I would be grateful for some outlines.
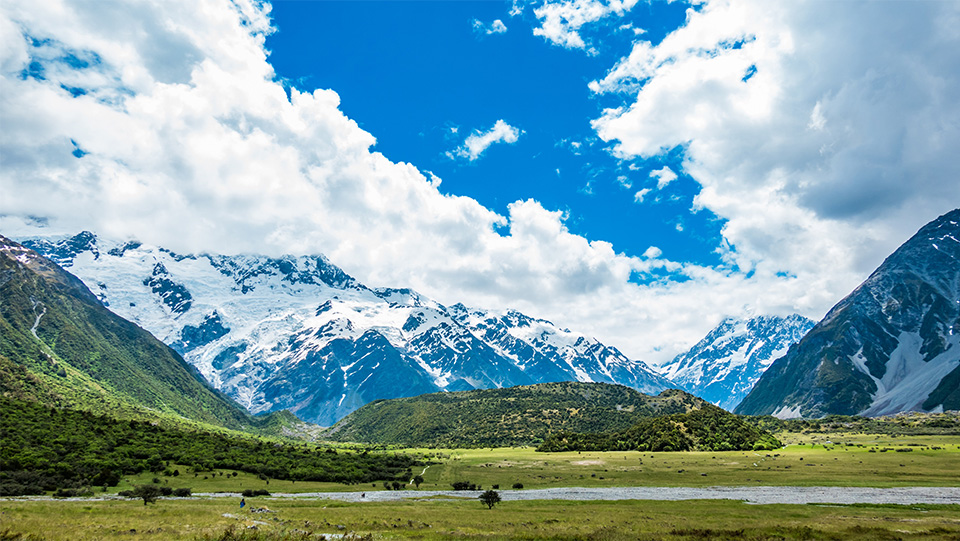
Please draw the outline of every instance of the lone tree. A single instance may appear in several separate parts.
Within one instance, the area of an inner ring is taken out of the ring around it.
[[[424,479],[421,475],[417,475],[413,477],[413,483],[415,484],[416,488],[419,488],[420,484],[423,483]]]
[[[491,490],[487,490],[479,496],[480,501],[489,507],[491,510],[497,503],[501,502],[501,498],[498,492]]]
[[[145,506],[149,503],[155,503],[158,497],[162,495],[162,489],[154,485],[151,484],[147,485],[138,485],[132,492],[134,498],[142,498]]]

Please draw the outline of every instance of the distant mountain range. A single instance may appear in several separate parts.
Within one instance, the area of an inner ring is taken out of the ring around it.
[[[321,256],[272,258],[259,256],[184,255],[134,242],[110,242],[85,232],[72,237],[22,239],[23,245],[42,253],[81,279],[108,308],[146,329],[179,352],[215,386],[255,413],[288,409],[304,420],[328,426],[358,408],[377,399],[404,397],[439,391],[454,391],[566,381],[618,383],[651,394],[676,386],[644,364],[597,340],[515,311],[487,311],[457,304],[447,307],[408,289],[369,289]]]
[[[841,301],[795,346],[773,363],[735,411],[744,414],[770,414],[780,417],[818,417],[829,414],[855,414],[877,416],[905,411],[939,411],[960,409],[960,208],[942,216],[923,227],[880,265],[867,280]]]
[[[815,325],[813,321],[798,315],[792,315],[787,317],[761,316],[746,320],[730,318],[724,320],[691,349],[658,368],[662,375],[678,384],[684,389],[714,404],[731,411],[740,403],[763,373],[776,359],[784,355],[790,346],[797,343]]]
[[[816,324],[799,316],[725,320],[696,345],[656,371],[597,340],[512,310],[494,311],[444,305],[408,289],[368,288],[321,256],[286,257],[185,255],[135,242],[109,242],[86,232],[71,237],[23,239],[23,246],[36,250],[78,277],[82,282],[5,238],[6,269],[2,272],[5,356],[24,356],[48,373],[59,355],[44,350],[76,343],[59,339],[64,328],[73,340],[91,339],[100,348],[102,329],[76,326],[73,317],[120,322],[104,306],[152,333],[175,350],[210,383],[253,413],[290,410],[303,420],[329,426],[369,402],[446,391],[450,392],[569,381],[621,384],[651,395],[678,386],[737,413],[816,417],[828,414],[883,415],[902,411],[960,409],[960,209],[929,223],[888,258],[867,280]],[[32,276],[34,290],[51,276],[57,284],[71,284],[74,301],[86,303],[83,310],[43,311],[56,304],[42,292],[23,293],[12,277]],[[172,408],[174,384],[166,383],[138,399]],[[110,385],[133,394],[135,378],[125,375]],[[129,351],[101,357],[106,360],[137,357]],[[245,416],[224,409],[223,414],[241,424]],[[5,365],[2,377],[17,367]],[[44,327],[59,321],[56,332]],[[140,370],[127,361],[124,370]],[[105,335],[108,345],[120,339]]]

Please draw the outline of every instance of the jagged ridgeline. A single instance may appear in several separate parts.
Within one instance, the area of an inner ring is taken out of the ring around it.
[[[128,417],[138,413],[165,414],[171,419],[182,418],[233,428],[248,428],[257,423],[240,406],[205,383],[197,372],[176,353],[144,330],[112,313],[76,278],[42,256],[0,236],[0,391],[5,397]]]
[[[538,445],[554,433],[603,433],[627,430],[642,419],[675,414],[682,414],[712,406],[700,399],[680,390],[667,390],[656,396],[646,395],[624,386],[599,383],[561,382],[497,389],[428,394],[415,397],[375,401],[353,413],[329,430],[325,437],[335,440],[398,445],[416,447],[470,447]]]

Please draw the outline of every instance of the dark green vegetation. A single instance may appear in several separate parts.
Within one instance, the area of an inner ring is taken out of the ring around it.
[[[295,442],[270,442],[256,437],[179,429],[141,421],[121,421],[83,411],[53,408],[37,403],[0,398],[0,493],[4,495],[37,494],[61,488],[116,486],[122,476],[144,472],[164,472],[169,464],[187,464],[194,471],[225,469],[259,474],[267,478],[352,483],[386,480],[408,480],[412,477],[411,468],[423,464],[412,455],[343,451]]]
[[[743,417],[746,421],[770,432],[817,433],[834,433],[838,432],[866,434],[915,435],[960,435],[960,412],[953,411],[944,413],[927,413],[915,412],[875,418],[856,416],[831,415],[820,419],[794,419],[782,420],[771,416]]]
[[[480,501],[490,509],[492,509],[496,504],[501,502],[501,497],[499,493],[494,490],[487,490],[479,496]]]
[[[578,451],[705,451],[770,450],[780,448],[783,444],[769,433],[718,407],[704,403],[700,408],[689,412],[645,419],[625,430],[607,433],[557,433],[550,436],[538,447],[538,451],[551,452]]]
[[[165,415],[169,418],[181,418],[238,429],[253,429],[258,423],[237,404],[205,383],[200,375],[176,353],[144,330],[112,313],[77,279],[50,261],[0,236],[0,395],[125,417]]]
[[[960,507],[953,505],[749,505],[735,501],[614,501],[610,502],[532,501],[503,501],[490,511],[474,497],[460,501],[438,500],[350,503],[323,500],[282,500],[250,502],[249,508],[266,503],[271,512],[259,514],[239,511],[235,500],[211,499],[163,500],[147,507],[137,500],[92,502],[50,501],[0,502],[4,520],[0,527],[0,539],[23,541],[41,539],[53,541],[114,540],[318,541],[324,537],[348,540],[368,539],[471,540],[637,541],[762,540],[799,541],[956,540],[960,534]]]
[[[412,447],[483,447],[532,445],[542,443],[551,433],[597,433],[626,430],[644,418],[688,412],[709,404],[683,391],[668,389],[655,398],[623,386],[600,383],[561,382],[497,389],[428,394],[415,397],[376,401],[366,405],[345,418],[323,436],[335,440],[398,445]]]

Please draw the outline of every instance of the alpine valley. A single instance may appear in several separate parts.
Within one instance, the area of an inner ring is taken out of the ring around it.
[[[468,308],[459,303],[446,307],[409,289],[369,289],[321,256],[271,258],[262,256],[185,255],[135,242],[112,242],[85,231],[73,237],[20,239],[23,245],[39,252],[82,280],[110,310],[140,326],[177,351],[219,389],[254,413],[290,410],[302,420],[328,426],[371,401],[442,391],[458,391],[566,381],[618,383],[651,395],[676,386],[643,363],[589,337],[514,311],[498,312]]]
[[[781,358],[775,361],[737,408],[736,413],[759,415],[770,414],[780,417],[820,417],[831,414],[878,416],[908,411],[939,411],[960,409],[960,209],[956,209],[927,224],[884,261],[861,285],[829,311],[821,321]]]

